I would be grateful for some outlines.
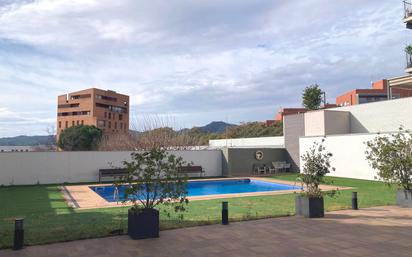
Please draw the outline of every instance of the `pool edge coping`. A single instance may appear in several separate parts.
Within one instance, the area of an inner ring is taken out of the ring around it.
[[[67,185],[60,187],[63,194],[64,198],[70,207],[79,210],[94,209],[118,207],[123,207],[132,206],[132,203],[110,202],[103,198],[90,188],[92,186],[98,187],[99,186],[107,186],[114,185],[111,183],[100,183],[102,184],[78,185]],[[187,197],[189,201],[208,200],[244,197],[258,196],[281,195],[283,194],[298,193],[302,191],[299,189],[290,189],[286,190],[271,191],[257,192],[240,193],[226,194],[220,194],[200,196],[195,196]],[[189,179],[188,182],[199,181],[208,181],[231,180],[249,179],[294,186],[300,185],[297,182],[265,177],[231,177],[229,178],[216,178],[194,179]],[[320,189],[325,191],[336,190],[344,190],[351,189],[351,187],[344,187],[325,185],[320,185]]]

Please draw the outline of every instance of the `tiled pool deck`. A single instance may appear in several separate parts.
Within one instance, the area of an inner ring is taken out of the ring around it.
[[[327,213],[325,218],[319,219],[307,219],[295,217],[288,217],[233,223],[227,226],[217,225],[212,225],[165,231],[161,231],[160,238],[135,241],[130,239],[126,236],[121,236],[28,247],[20,251],[0,250],[0,256],[5,257],[23,256],[38,257],[52,256],[67,257],[81,256],[94,257],[147,257],[151,256],[162,257],[208,256],[243,257],[258,257],[262,256],[275,257],[293,257],[297,256],[316,257],[365,256],[384,257],[391,256],[395,257],[412,256],[412,210],[389,206],[384,206],[358,210],[359,211],[346,210]]]
[[[98,208],[114,207],[125,206],[125,204],[114,202],[109,202],[107,201],[89,188],[89,185],[74,185],[72,186],[63,186],[62,189],[64,193],[64,196],[69,205],[75,208],[87,209]],[[294,190],[269,191],[265,192],[242,193],[234,194],[207,195],[205,196],[196,196],[188,197],[189,200],[205,200],[249,196],[274,195],[291,193],[295,192],[299,192],[301,190],[292,189]],[[202,179],[202,181],[211,180],[221,180],[240,179],[244,179],[251,178],[249,179],[259,180],[282,184],[291,185],[300,185],[295,183],[297,182],[257,177],[247,177],[243,178],[230,178],[208,179]],[[339,188],[341,190],[348,189],[350,188],[339,187],[333,186],[321,185],[320,188],[325,191]],[[99,184],[94,186],[106,186],[112,184]],[[193,180],[196,181],[201,181],[199,180]]]

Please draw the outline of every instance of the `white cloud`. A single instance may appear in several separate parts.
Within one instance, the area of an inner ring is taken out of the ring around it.
[[[198,125],[214,120],[259,120],[272,118],[278,107],[300,105],[300,91],[308,84],[319,83],[328,93],[330,99],[346,90],[358,87],[368,87],[370,80],[402,74],[403,60],[404,29],[401,23],[402,5],[398,1],[346,0],[335,1],[319,0],[295,1],[235,0],[222,1],[214,0],[200,1],[77,0],[8,1],[0,5],[0,88],[4,93],[0,95],[0,103],[9,111],[24,118],[28,116],[39,119],[41,124],[48,122],[53,123],[56,115],[56,95],[93,86],[114,90],[131,95],[134,113],[174,114],[189,126]],[[21,133],[12,131],[13,123],[8,117],[0,116],[0,126],[9,127],[8,132],[0,132],[0,136]],[[30,125],[25,128],[33,133],[43,133],[39,126]]]

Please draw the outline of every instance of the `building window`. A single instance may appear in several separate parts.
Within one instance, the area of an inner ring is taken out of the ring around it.
[[[80,123],[79,119],[78,121],[77,119],[76,125],[78,126]]]
[[[106,110],[118,113],[127,113],[127,108],[116,106],[105,104],[100,103],[96,103],[96,107],[105,108]]]
[[[61,128],[61,121],[59,121],[59,128]]]
[[[119,120],[122,120],[123,116],[122,114],[119,114]]]
[[[115,113],[113,113],[113,120],[115,120]]]
[[[90,98],[91,96],[91,94],[84,94],[82,95],[73,95],[69,98],[72,100],[74,100],[84,98]]]
[[[117,101],[117,98],[108,96],[100,95],[96,95],[96,99],[102,100],[113,101]]]
[[[75,121],[72,121],[72,126],[75,126]]]
[[[84,120],[81,120],[81,125],[84,125]]]
[[[72,104],[62,104],[58,105],[58,108],[72,108],[79,107],[80,104],[79,103],[76,103]]]
[[[109,113],[108,116],[109,119],[111,119],[111,113]]]
[[[387,96],[383,95],[361,95],[363,96],[359,96],[359,104],[374,102],[387,100]]]
[[[114,123],[114,128],[117,129],[117,122]]]
[[[104,112],[104,117],[106,120],[107,116],[107,112]]]
[[[106,125],[106,121],[104,120],[98,120],[98,124],[97,122],[98,127],[100,127],[104,128]]]
[[[108,127],[110,130],[111,126],[111,121],[108,121]]]
[[[123,128],[123,124],[124,123],[120,122],[120,130],[124,129]]]
[[[65,124],[65,128],[68,128],[68,121],[66,121]]]
[[[88,115],[88,116],[90,115],[90,111],[81,111],[77,112],[66,112],[58,113],[58,116],[71,116],[84,115]]]

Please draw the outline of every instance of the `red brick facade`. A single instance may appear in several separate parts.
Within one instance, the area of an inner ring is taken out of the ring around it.
[[[387,88],[388,80],[380,80],[372,83],[372,89],[355,89],[337,97],[336,100],[336,104],[339,106],[346,106],[372,102],[387,100]],[[392,94],[394,98],[398,98],[411,97],[412,95],[412,90],[410,89],[392,88]]]

